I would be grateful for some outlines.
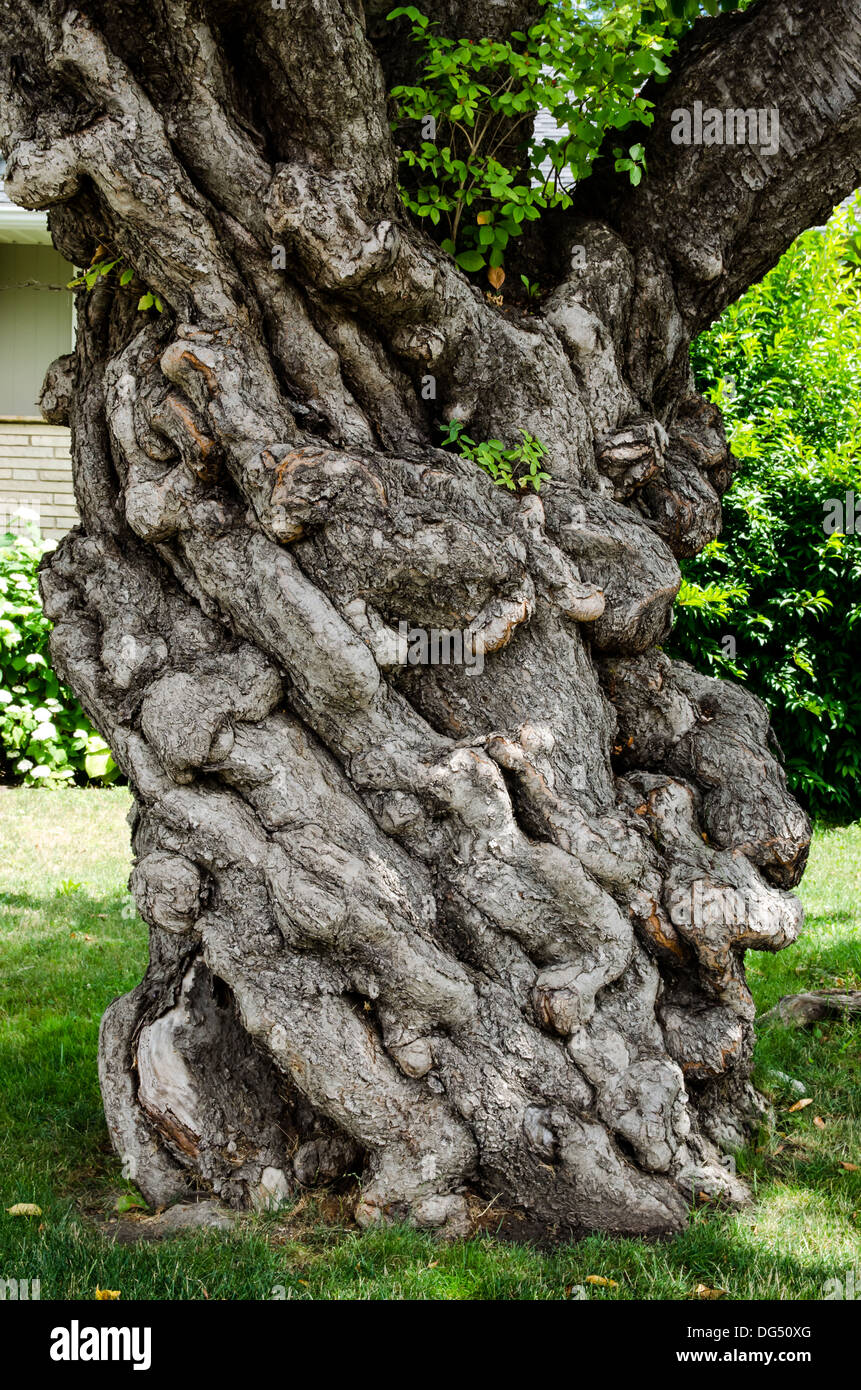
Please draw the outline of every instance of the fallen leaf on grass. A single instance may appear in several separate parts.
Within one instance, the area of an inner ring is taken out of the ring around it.
[[[15,1216],[42,1216],[42,1210],[38,1205],[31,1203],[18,1203],[6,1209],[8,1214]]]
[[[824,1129],[826,1126],[826,1122],[818,1115],[813,1117],[813,1123],[817,1128]]]
[[[704,1284],[697,1284],[695,1291],[696,1297],[706,1300],[712,1300],[721,1298],[726,1294],[727,1290],[716,1288],[712,1288]]]
[[[789,1109],[787,1113],[792,1113],[800,1111],[813,1103],[813,1099],[809,1097],[804,1097],[792,1105]]]
[[[123,1213],[135,1209],[146,1210],[147,1205],[143,1198],[133,1193],[126,1192],[119,1195],[115,1204],[115,1210],[119,1213]]]
[[[840,1165],[845,1171],[855,1172],[859,1171],[859,1165],[849,1162],[841,1161]]]
[[[600,1287],[617,1288],[619,1283],[603,1276],[595,1275],[590,1275],[585,1278],[585,1283]]]
[[[102,1289],[97,1286],[95,1293],[96,1300],[119,1300],[121,1296],[121,1291],[117,1290]]]

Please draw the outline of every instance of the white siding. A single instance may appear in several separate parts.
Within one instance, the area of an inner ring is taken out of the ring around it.
[[[65,287],[74,274],[73,268],[51,247],[7,244],[0,246],[0,419],[39,419],[37,400],[46,369],[56,357],[73,348],[73,296]]]

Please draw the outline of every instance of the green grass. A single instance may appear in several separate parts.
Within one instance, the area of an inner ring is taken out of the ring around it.
[[[145,929],[132,910],[125,885],[129,867],[126,791],[5,790],[0,798],[0,1277],[40,1279],[43,1298],[93,1298],[96,1285],[121,1290],[123,1298],[192,1299],[310,1299],[563,1299],[590,1274],[614,1279],[617,1289],[588,1288],[590,1299],[687,1299],[700,1283],[727,1290],[729,1299],[792,1300],[821,1298],[825,1281],[861,1265],[861,1173],[841,1168],[841,1162],[861,1163],[861,1025],[835,1021],[804,1032],[774,1026],[763,1029],[757,1049],[757,1077],[776,1105],[777,1124],[739,1159],[756,1199],[742,1212],[696,1210],[684,1234],[662,1243],[596,1237],[548,1252],[483,1238],[447,1245],[405,1228],[358,1234],[334,1194],[301,1203],[285,1216],[251,1218],[234,1234],[184,1235],[153,1244],[121,1245],[106,1241],[93,1223],[108,1216],[125,1185],[107,1139],[96,1077],[97,1022],[110,999],[139,981],[146,959]],[[841,983],[861,988],[861,825],[818,832],[802,893],[809,914],[801,943],[776,956],[748,955],[749,977],[761,1012],[786,993]],[[815,1103],[794,1115],[787,1112],[795,1096],[774,1072],[800,1080]],[[20,1201],[40,1205],[42,1218],[10,1217],[4,1209]]]

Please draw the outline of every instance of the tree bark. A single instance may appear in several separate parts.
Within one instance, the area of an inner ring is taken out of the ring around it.
[[[357,2],[288,0],[284,10],[217,0],[17,3],[4,8],[0,124],[10,196],[27,207],[48,207],[55,245],[82,266],[101,243],[137,274],[127,287],[108,276],[80,298],[76,357],[51,379],[52,419],[68,395],[80,522],[41,571],[55,663],[111,746],[134,794],[132,891],[150,930],[150,963],[141,985],[108,1008],[101,1030],[100,1070],[109,1131],[127,1172],[153,1204],[202,1187],[236,1207],[271,1205],[305,1184],[359,1173],[358,1222],[403,1219],[456,1234],[489,1199],[540,1234],[679,1230],[698,1193],[742,1202],[746,1191],[724,1162],[763,1109],[749,1081],[754,1009],[743,971],[745,949],[779,950],[797,936],[809,827],[771,750],[766,709],[737,685],[710,680],[662,653],[680,580],[677,561],[715,537],[733,466],[717,411],[695,393],[687,360],[691,334],[776,260],[792,237],[859,181],[861,29],[854,4],[767,0],[743,16],[705,24],[680,55],[673,82],[686,100],[717,73],[738,106],[808,87],[815,122],[784,149],[755,198],[731,151],[650,152],[655,171],[641,194],[611,192],[600,169],[568,218],[547,220],[547,253],[562,269],[537,315],[494,306],[406,216],[399,203],[382,65]],[[512,495],[434,441],[438,420],[459,417],[477,438],[532,432],[548,446],[551,480],[538,495]],[[467,633],[480,664],[402,666],[399,623]],[[504,33],[527,7],[487,7]],[[164,314],[136,310],[145,289],[164,300]]]

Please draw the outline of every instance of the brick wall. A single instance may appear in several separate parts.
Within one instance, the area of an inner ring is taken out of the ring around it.
[[[32,513],[44,538],[58,538],[65,534],[77,520],[72,484],[69,429],[36,421],[0,421],[0,532],[21,527],[19,521],[9,522],[16,512]]]

